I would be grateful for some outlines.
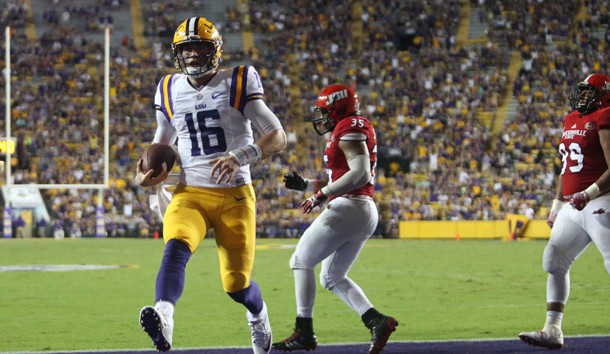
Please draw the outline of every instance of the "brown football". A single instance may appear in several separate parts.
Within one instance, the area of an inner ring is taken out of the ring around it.
[[[142,165],[142,169],[145,173],[150,169],[154,170],[152,177],[159,175],[163,171],[171,171],[176,161],[176,152],[170,145],[161,143],[153,143],[143,153],[141,157],[143,161]]]

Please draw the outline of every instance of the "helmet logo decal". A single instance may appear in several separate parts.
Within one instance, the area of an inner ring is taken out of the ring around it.
[[[595,75],[593,74],[590,75],[586,77],[588,78],[585,78],[584,83],[588,83],[590,78]]]
[[[326,105],[329,105],[341,99],[348,98],[348,95],[347,90],[344,89],[330,94],[329,95],[326,102]]]

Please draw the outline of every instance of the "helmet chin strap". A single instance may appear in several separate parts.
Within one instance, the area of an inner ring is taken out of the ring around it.
[[[181,66],[181,70],[182,72],[190,77],[197,78],[203,77],[213,69],[210,66],[210,61],[213,59],[209,56],[207,61],[204,65],[197,67],[188,66],[184,57],[180,57]],[[199,72],[191,72],[191,70],[195,70]]]
[[[185,74],[189,76],[189,77],[198,78],[205,76],[211,69],[210,69],[203,71],[199,70],[199,72],[195,73],[189,73],[187,67]]]

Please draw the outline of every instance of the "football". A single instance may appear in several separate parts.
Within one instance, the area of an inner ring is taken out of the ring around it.
[[[142,164],[142,169],[145,173],[150,169],[154,170],[152,176],[155,177],[164,171],[171,171],[176,161],[176,152],[171,145],[160,143],[153,143],[143,153],[141,157],[143,161]]]

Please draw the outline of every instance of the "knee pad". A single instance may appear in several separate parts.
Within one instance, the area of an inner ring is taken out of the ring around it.
[[[244,289],[248,283],[250,279],[246,273],[242,272],[236,272],[232,272],[221,275],[221,280],[224,290],[228,293],[232,293],[237,292]]]
[[[320,283],[322,287],[328,290],[332,290],[332,289],[336,284],[335,280],[327,273],[321,272],[319,276]]]
[[[553,274],[559,274],[568,272],[572,265],[574,260],[571,260],[555,245],[548,243],[544,250],[543,257],[543,268],[545,272]]]
[[[289,265],[292,270],[297,269],[304,269],[313,270],[315,267],[315,265],[309,264],[309,262],[295,253],[294,252],[289,261]]]
[[[320,273],[319,278],[321,286],[328,290],[333,290],[337,285],[346,281],[346,277],[342,275],[338,275],[328,271],[326,273],[323,269]]]

